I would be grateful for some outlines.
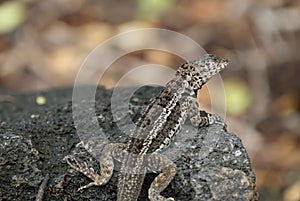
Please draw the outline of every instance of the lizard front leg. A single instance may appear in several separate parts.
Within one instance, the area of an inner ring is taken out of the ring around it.
[[[160,172],[160,174],[155,178],[150,187],[148,191],[148,196],[150,200],[151,201],[174,201],[174,199],[170,197],[171,198],[166,198],[160,195],[160,194],[169,184],[174,177],[176,173],[176,165],[169,159],[165,156],[158,153],[152,153],[147,159],[147,168],[151,171],[156,172]]]
[[[210,114],[202,110],[200,110],[198,102],[196,98],[192,97],[188,97],[185,104],[189,106],[187,108],[187,113],[193,126],[197,127],[201,127],[210,125],[215,123],[218,124],[222,125],[225,129],[226,127],[226,125],[223,119],[217,115],[213,114]]]
[[[84,164],[84,166],[80,165],[76,158],[74,157],[69,156],[65,157],[66,161],[71,167],[77,171],[82,173],[94,181],[77,189],[80,190],[96,185],[97,186],[101,186],[105,184],[109,181],[112,176],[114,167],[114,163],[113,159],[120,161],[123,159],[125,152],[126,144],[116,143],[106,144],[102,151],[100,159],[100,163],[101,173],[100,175],[96,173],[93,169],[89,168],[88,168],[87,164]]]

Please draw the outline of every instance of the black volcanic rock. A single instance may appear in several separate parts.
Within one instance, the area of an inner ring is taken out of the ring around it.
[[[107,141],[116,142],[126,142],[131,129],[125,126],[136,121],[141,112],[149,102],[151,98],[156,96],[162,88],[144,87],[135,92],[130,99],[130,104],[123,101],[117,104],[111,104],[112,91],[98,87],[95,102],[86,99],[87,107],[77,108],[82,106],[72,104],[72,88],[56,89],[46,92],[37,92],[29,94],[16,94],[0,93],[0,200],[30,200],[35,200],[40,186],[46,176],[49,175],[49,180],[46,184],[43,195],[43,201],[74,200],[116,200],[117,192],[117,169],[107,185],[100,187],[94,186],[82,191],[76,191],[79,187],[87,184],[91,181],[85,176],[69,167],[63,159],[65,156],[77,153],[82,161],[88,162],[99,173],[99,164],[94,157],[98,157],[102,147]],[[231,200],[258,200],[255,190],[255,176],[251,168],[250,160],[240,139],[236,136],[227,132],[224,128],[218,125],[211,125],[197,130],[187,123],[172,145],[164,152],[177,165],[178,171],[175,177],[168,187],[163,191],[162,195],[184,201]],[[139,201],[148,200],[147,192],[151,182],[157,174],[150,173],[146,175]],[[94,151],[92,155],[80,146],[75,146],[86,136],[87,142]],[[124,88],[112,98],[120,100],[130,94],[130,88]],[[86,119],[85,114],[95,105],[95,119]],[[46,104],[38,105],[35,100],[40,94],[46,98]],[[106,141],[100,138],[98,127],[105,133]],[[80,113],[76,115],[71,114],[74,108],[79,109]],[[74,122],[78,130],[86,130],[77,135]],[[116,161],[116,167],[121,166]],[[82,90],[88,89],[87,85]]]

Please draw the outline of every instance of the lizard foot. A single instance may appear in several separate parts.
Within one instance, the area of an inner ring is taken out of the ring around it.
[[[210,114],[209,117],[209,123],[212,124],[217,124],[221,126],[226,130],[227,126],[223,118],[219,116],[214,114]]]
[[[150,201],[175,201],[175,199],[171,197],[167,198],[164,197],[159,194],[159,192],[155,191],[151,191],[149,188],[149,197]]]
[[[88,188],[92,186],[99,186],[103,185],[103,183],[101,177],[97,174],[93,168],[89,167],[88,166],[86,162],[84,162],[84,165],[81,165],[74,157],[70,156],[67,156],[64,158],[67,163],[69,166],[77,171],[82,173],[94,181],[86,185],[82,186],[79,189],[78,187],[78,191],[80,191],[84,189]]]

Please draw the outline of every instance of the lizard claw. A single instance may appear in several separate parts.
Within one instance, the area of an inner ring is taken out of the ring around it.
[[[217,115],[213,114],[212,113],[209,117],[209,120],[210,124],[216,124],[221,125],[226,131],[227,127],[227,126],[223,118]]]
[[[150,201],[175,201],[175,199],[171,197],[167,198],[166,198],[162,196],[156,191],[157,192],[149,191],[149,195],[150,195],[149,197]]]

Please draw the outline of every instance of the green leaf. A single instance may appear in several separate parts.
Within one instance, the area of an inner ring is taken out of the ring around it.
[[[175,4],[176,0],[139,0],[138,3],[138,12],[139,16],[143,17],[147,19],[154,19],[159,15],[171,7]]]
[[[229,114],[238,115],[244,114],[249,108],[252,102],[252,94],[249,88],[245,81],[235,78],[224,81],[224,86],[225,84],[226,100],[227,110]]]
[[[5,34],[10,32],[14,30],[24,21],[26,9],[24,4],[20,1],[7,1],[1,4],[0,5],[0,34]]]

